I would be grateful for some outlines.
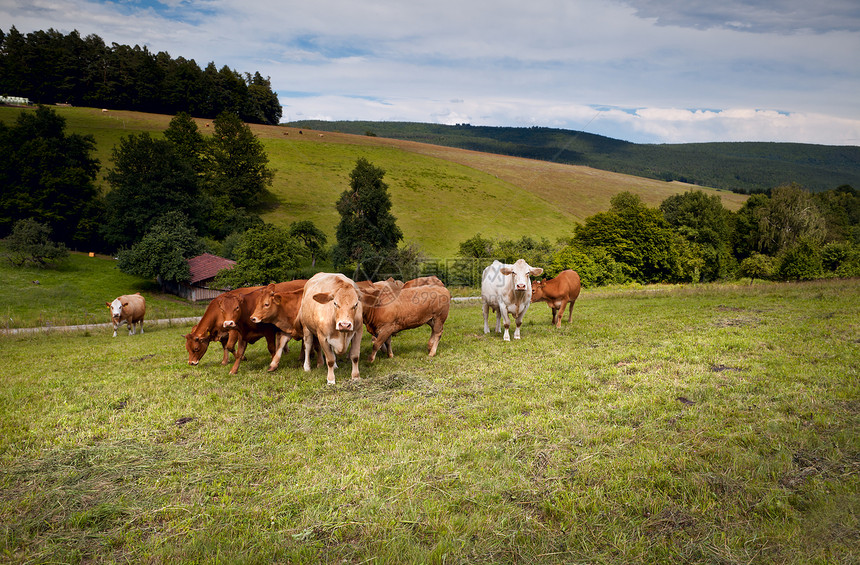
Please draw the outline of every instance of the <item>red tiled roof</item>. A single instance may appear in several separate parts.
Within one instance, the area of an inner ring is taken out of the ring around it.
[[[191,273],[191,278],[190,282],[192,285],[197,283],[214,277],[221,270],[235,266],[236,262],[231,260],[207,253],[188,259],[189,268]]]

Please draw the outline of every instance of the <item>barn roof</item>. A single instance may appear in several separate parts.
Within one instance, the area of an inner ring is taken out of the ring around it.
[[[190,283],[193,284],[213,278],[221,270],[235,266],[236,262],[228,259],[207,253],[188,259],[188,262],[191,275]]]

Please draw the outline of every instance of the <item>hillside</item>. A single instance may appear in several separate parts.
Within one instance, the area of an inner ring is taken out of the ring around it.
[[[332,242],[339,217],[334,207],[338,197],[348,186],[348,178],[357,158],[363,157],[385,170],[395,215],[408,243],[417,242],[430,257],[453,257],[460,243],[479,232],[486,237],[517,238],[523,235],[554,239],[569,235],[575,223],[608,208],[611,197],[625,190],[637,194],[650,206],[658,206],[666,197],[694,188],[686,184],[648,179],[594,169],[378,137],[312,131],[280,126],[249,126],[263,142],[276,173],[271,191],[271,203],[263,218],[276,225],[287,226],[293,221],[308,219],[320,226]],[[124,111],[102,112],[98,109],[59,107],[55,110],[67,119],[68,130],[96,137],[103,176],[110,163],[112,149],[122,136],[146,131],[158,133],[166,128],[172,116]],[[728,209],[737,210],[747,197],[729,192],[704,189],[719,195]],[[11,122],[21,109],[0,107],[0,121]],[[203,132],[207,134],[207,120],[197,120]]]
[[[795,182],[814,192],[832,189],[844,184],[860,187],[860,146],[832,146],[792,143],[754,143],[636,144],[583,132],[539,127],[525,128],[475,126],[463,124],[453,126],[404,122],[301,121],[288,124],[292,126],[357,134],[367,134],[576,165],[584,165],[600,169],[661,180],[675,180],[745,193],[767,190],[780,185]]]

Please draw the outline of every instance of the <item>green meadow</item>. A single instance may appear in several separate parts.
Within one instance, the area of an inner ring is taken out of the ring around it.
[[[860,284],[856,279],[789,284],[721,284],[585,290],[574,308],[573,323],[554,329],[546,304],[531,305],[519,341],[503,342],[498,334],[483,335],[479,302],[454,304],[436,358],[426,357],[427,327],[408,331],[394,338],[395,357],[368,364],[369,338],[363,341],[360,383],[350,383],[348,363],[342,360],[335,386],[326,386],[324,369],[300,370],[296,345],[272,374],[263,344],[253,345],[235,377],[220,363],[220,347],[209,351],[199,366],[189,367],[181,336],[188,328],[153,326],[143,335],[110,337],[110,330],[0,337],[0,560],[10,563],[823,563],[856,563],[860,557],[860,474],[858,347],[860,343]]]
[[[673,182],[663,182],[587,168],[374,137],[307,131],[284,127],[250,125],[264,145],[275,173],[265,220],[287,228],[291,222],[309,219],[322,229],[332,242],[339,217],[334,205],[342,192],[348,188],[349,174],[360,156],[386,171],[384,180],[389,186],[394,213],[406,243],[417,243],[430,258],[449,258],[456,254],[459,244],[480,232],[485,237],[517,239],[524,235],[553,240],[571,235],[575,223],[608,208],[611,197],[625,190],[639,195],[647,205],[657,207],[665,198],[694,188],[719,195],[728,209],[738,210],[746,196]],[[67,131],[93,135],[97,142],[97,156],[102,166],[99,183],[107,191],[104,173],[111,165],[112,150],[123,136],[148,132],[158,136],[167,126],[172,116],[86,108],[55,107],[56,112],[67,119]],[[12,123],[21,109],[0,106],[0,121]],[[197,120],[201,132],[209,134],[208,120]]]

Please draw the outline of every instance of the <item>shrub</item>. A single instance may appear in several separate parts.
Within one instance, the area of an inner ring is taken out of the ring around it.
[[[53,242],[50,238],[50,227],[46,224],[41,223],[32,218],[27,218],[15,222],[12,232],[4,241],[7,247],[5,255],[8,261],[13,265],[19,267],[27,263],[31,263],[37,266],[43,267],[60,260],[68,256],[68,251],[64,244]]]
[[[752,255],[743,260],[739,267],[739,275],[743,277],[748,277],[752,279],[769,279],[773,277],[774,271],[774,260],[769,256],[753,252]]]
[[[819,246],[810,238],[802,238],[798,243],[784,251],[779,258],[776,273],[777,278],[784,281],[795,280],[809,280],[821,277],[823,273],[822,259]]]
[[[626,278],[621,267],[604,248],[594,248],[587,251],[576,245],[568,245],[553,254],[545,269],[545,274],[551,278],[557,276],[562,270],[571,269],[578,272],[583,287],[592,287],[626,282]]]

